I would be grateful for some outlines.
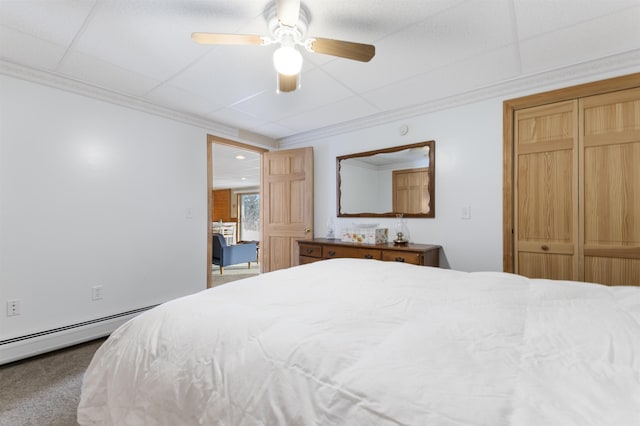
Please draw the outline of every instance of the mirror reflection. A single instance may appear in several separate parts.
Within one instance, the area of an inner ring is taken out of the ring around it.
[[[401,212],[406,217],[435,217],[434,185],[435,167],[435,141],[419,143],[337,157],[338,205],[338,217],[393,217]]]

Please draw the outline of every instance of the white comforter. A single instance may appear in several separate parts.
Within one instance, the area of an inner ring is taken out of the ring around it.
[[[504,273],[469,273],[381,261],[334,259],[249,278],[166,303],[135,318],[116,331],[97,352],[85,376],[78,416],[80,424],[151,425],[426,425],[640,426],[640,288],[609,287],[593,284],[528,279]]]

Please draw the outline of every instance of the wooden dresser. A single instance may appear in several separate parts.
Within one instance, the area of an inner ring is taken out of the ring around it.
[[[339,240],[335,240],[320,238],[309,240],[299,240],[299,264],[305,264],[325,259],[338,258],[360,258],[373,259],[385,261],[394,261],[410,263],[419,265],[439,267],[439,253],[441,246],[437,245],[415,244],[411,244],[404,246],[396,246],[392,243],[372,245],[343,242]]]

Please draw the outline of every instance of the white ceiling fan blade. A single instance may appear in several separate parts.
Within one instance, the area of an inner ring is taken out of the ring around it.
[[[276,11],[278,19],[281,24],[291,27],[295,27],[298,21],[300,10],[300,0],[276,0]]]

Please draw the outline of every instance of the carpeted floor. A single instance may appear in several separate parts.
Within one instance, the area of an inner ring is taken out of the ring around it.
[[[258,263],[252,263],[251,268],[247,268],[247,264],[232,265],[224,267],[224,272],[221,276],[219,267],[214,265],[212,268],[212,287],[233,281],[254,276],[260,273]]]
[[[100,339],[90,342],[9,364],[0,367],[0,426],[77,426],[76,409],[79,402],[82,377],[95,352],[105,339]],[[218,267],[214,267],[212,274],[214,286],[259,274],[259,266],[253,263],[249,270],[246,264],[224,267],[224,274],[220,275]]]
[[[0,426],[73,426],[78,424],[76,420],[76,410],[79,400],[82,377],[93,355],[105,339],[101,339],[9,364],[0,367]]]

